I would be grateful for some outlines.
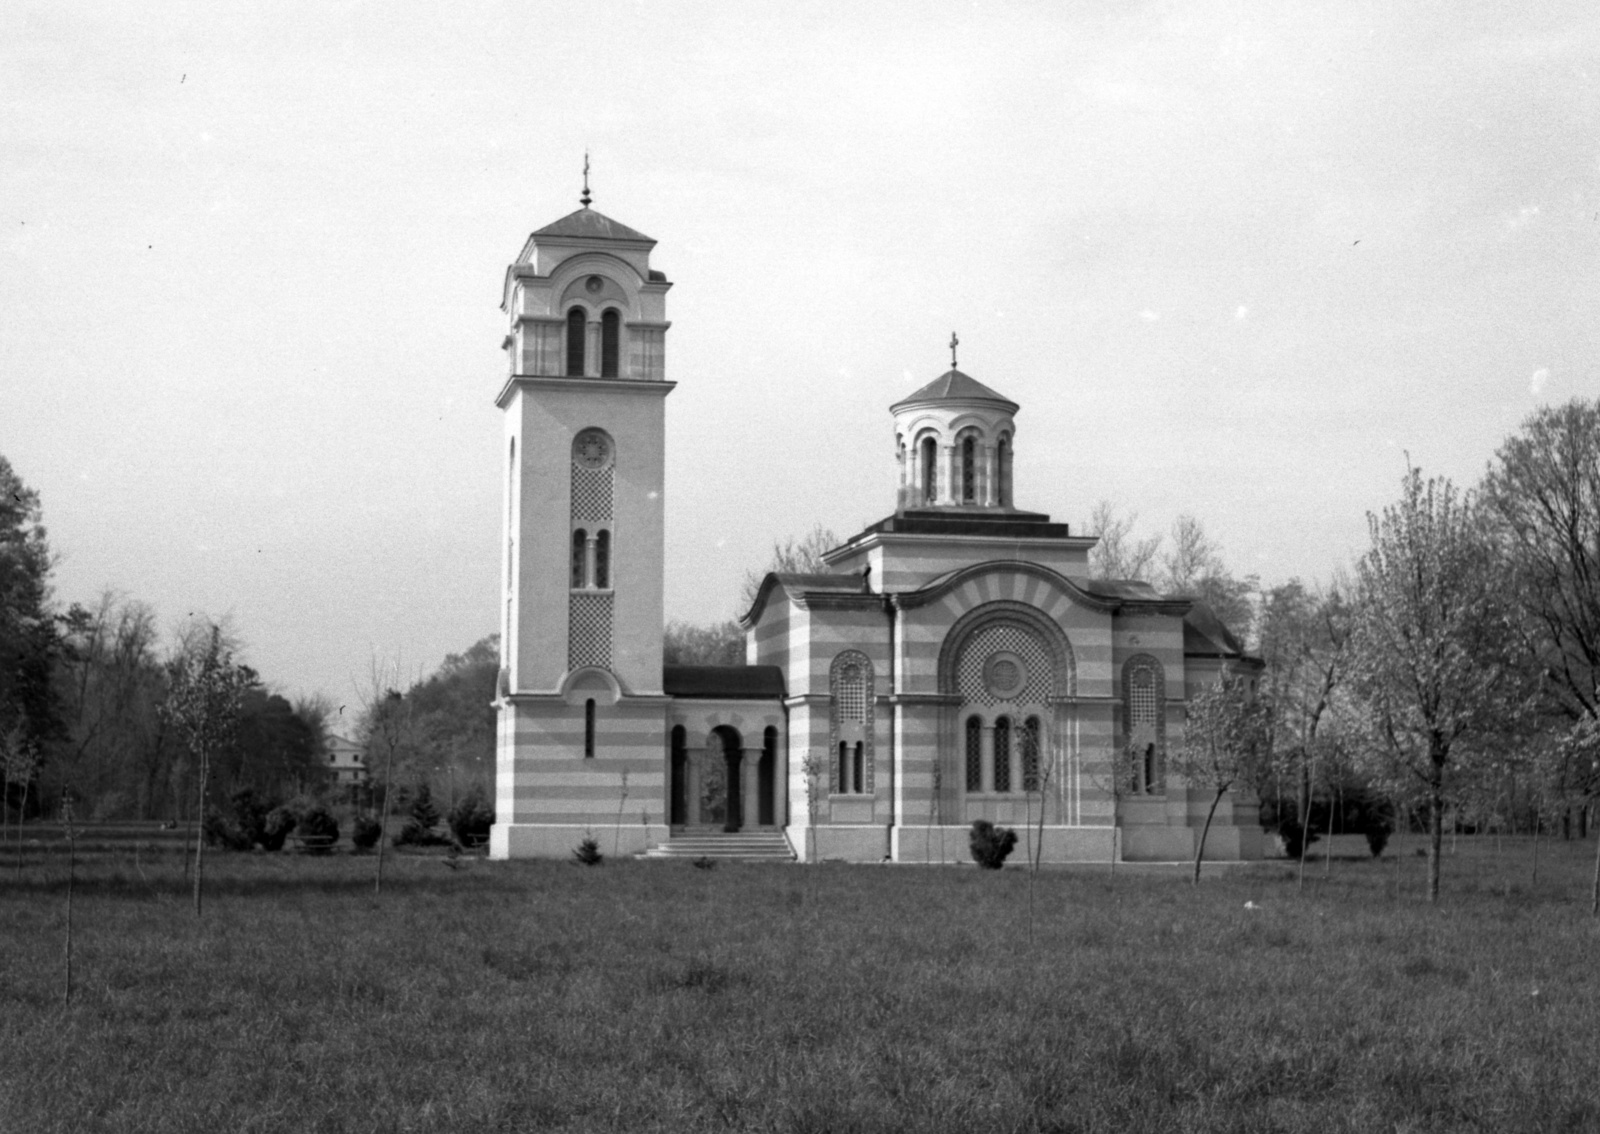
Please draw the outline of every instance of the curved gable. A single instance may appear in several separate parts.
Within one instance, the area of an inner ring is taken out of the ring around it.
[[[935,579],[923,588],[896,596],[901,608],[913,608],[941,602],[954,619],[985,603],[1000,600],[1023,603],[1037,608],[1053,620],[1059,621],[1072,606],[1104,614],[1113,611],[1121,604],[1116,600],[1092,593],[1052,568],[1025,560],[995,560],[959,568]]]

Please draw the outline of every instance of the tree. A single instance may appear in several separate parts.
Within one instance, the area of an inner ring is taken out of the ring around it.
[[[54,670],[62,647],[57,622],[51,611],[49,577],[53,565],[37,492],[25,484],[4,457],[0,455],[0,733],[18,729],[34,751],[44,753],[60,734],[61,726]]]
[[[374,883],[374,894],[381,894],[382,871],[384,856],[384,835],[388,830],[394,792],[397,760],[403,767],[415,764],[417,754],[414,717],[414,699],[408,699],[394,687],[399,683],[400,664],[396,662],[386,674],[374,657],[368,688],[364,694],[365,706],[362,729],[367,747],[367,763],[370,777],[377,779],[378,766],[382,767],[382,799]]]
[[[1504,441],[1484,482],[1483,503],[1506,543],[1517,602],[1531,622],[1535,646],[1547,683],[1544,691],[1550,703],[1573,722],[1585,717],[1600,719],[1600,404],[1575,400],[1561,407],[1544,407],[1524,421],[1521,432]]]
[[[1203,602],[1221,622],[1243,640],[1250,637],[1254,615],[1252,597],[1259,583],[1253,575],[1240,580],[1231,575],[1222,560],[1220,546],[1209,535],[1196,517],[1185,514],[1177,517],[1172,526],[1168,550],[1161,558],[1160,589],[1168,593],[1190,596]]]
[[[233,742],[237,728],[243,694],[254,682],[254,672],[234,662],[232,651],[223,642],[221,627],[211,624],[203,647],[193,636],[168,664],[168,689],[163,712],[198,763],[199,785],[198,789],[199,813],[204,818],[210,766],[213,757]],[[196,917],[201,914],[203,838],[197,838],[195,847],[194,906]]]
[[[1122,514],[1110,500],[1101,500],[1094,507],[1089,520],[1090,531],[1098,536],[1098,541],[1089,554],[1090,573],[1094,578],[1128,580],[1150,582],[1161,543],[1160,534],[1141,539],[1133,536],[1137,513]]]
[[[1443,822],[1453,777],[1470,749],[1469,741],[1489,737],[1519,715],[1520,705],[1508,646],[1509,622],[1494,544],[1485,534],[1482,514],[1472,495],[1461,496],[1446,478],[1425,479],[1414,467],[1405,476],[1401,501],[1368,518],[1371,546],[1357,564],[1357,585],[1349,643],[1349,673],[1369,734],[1368,752],[1381,763],[1380,774],[1401,794],[1412,787],[1427,808],[1431,824],[1428,900],[1438,899]]]
[[[1271,714],[1265,702],[1254,697],[1245,679],[1224,672],[1216,683],[1189,699],[1186,707],[1185,738],[1173,761],[1173,768],[1190,786],[1210,789],[1213,795],[1195,854],[1192,883],[1198,885],[1204,849],[1214,814],[1223,796],[1237,784],[1252,782],[1260,765],[1270,758]]]
[[[820,573],[829,570],[822,557],[825,552],[837,546],[842,542],[832,530],[818,524],[798,539],[792,536],[781,542],[774,542],[770,559],[764,571],[746,571],[741,596],[742,610],[749,610],[768,573]]]
[[[663,662],[669,665],[703,665],[736,666],[746,664],[745,637],[737,623],[731,620],[707,625],[697,625],[674,619],[665,626],[663,646]]]

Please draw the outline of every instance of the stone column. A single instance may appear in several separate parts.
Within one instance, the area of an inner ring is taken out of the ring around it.
[[[997,496],[996,450],[994,444],[985,444],[982,449],[982,483],[980,491],[982,503],[989,507],[998,503]]]
[[[601,324],[596,320],[590,320],[586,323],[585,332],[586,351],[585,356],[585,377],[599,377],[601,369]]]
[[[598,535],[594,532],[590,532],[586,537],[584,576],[583,584],[585,588],[593,588],[596,584],[596,567]]]
[[[763,749],[746,747],[741,750],[740,776],[742,801],[741,830],[753,830],[759,823],[759,763]]]

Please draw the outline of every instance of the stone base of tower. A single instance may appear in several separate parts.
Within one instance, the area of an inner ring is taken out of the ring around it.
[[[496,823],[490,831],[489,858],[499,860],[538,858],[549,859],[571,859],[582,840],[593,837],[603,855],[620,858],[642,854],[669,839],[671,830],[664,824],[641,824],[636,813],[630,824],[625,816],[622,825],[601,826],[577,824],[528,823],[524,824]]]

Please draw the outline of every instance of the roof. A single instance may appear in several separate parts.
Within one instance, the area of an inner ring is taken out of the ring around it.
[[[1136,580],[1102,579],[1081,580],[1082,587],[1091,593],[1102,596],[1137,601],[1158,601],[1163,598],[1150,583]]]
[[[942,400],[986,401],[1006,406],[1012,413],[1019,409],[1018,405],[959,370],[952,369],[891,407],[891,412],[902,406]]]
[[[655,243],[653,239],[594,210],[584,207],[534,232],[531,236],[616,240]]]
[[[1245,654],[1242,644],[1202,600],[1194,599],[1184,622],[1184,651],[1186,655],[1229,657],[1241,657]]]
[[[663,690],[667,695],[682,698],[725,699],[781,699],[786,696],[782,668],[772,665],[736,666],[680,665],[665,665],[663,669]]]
[[[1049,515],[1009,509],[985,508],[981,511],[937,510],[910,510],[890,516],[870,525],[846,543],[852,543],[863,536],[873,533],[889,533],[919,535],[972,535],[996,538],[1038,538],[1061,539],[1070,537],[1069,524],[1051,523]]]

